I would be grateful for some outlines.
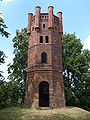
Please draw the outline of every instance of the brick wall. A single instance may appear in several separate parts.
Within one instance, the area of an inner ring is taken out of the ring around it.
[[[28,25],[29,34],[28,47],[28,67],[26,84],[25,103],[25,105],[32,107],[39,107],[39,86],[40,82],[45,81],[49,83],[49,105],[51,108],[54,107],[63,107],[65,106],[64,89],[63,79],[62,70],[62,44],[61,46],[62,38],[62,30],[61,32],[62,24],[62,14],[57,15],[60,17],[53,15],[53,7],[51,6],[49,6],[48,11],[50,13],[40,13],[40,8],[38,5],[36,8],[35,16],[29,16]],[[41,54],[42,52],[46,52],[47,54],[47,63],[41,63]],[[43,36],[43,43],[40,43],[40,36]],[[45,36],[48,36],[48,43],[45,42]],[[45,27],[43,27],[44,25],[42,24],[45,24]]]

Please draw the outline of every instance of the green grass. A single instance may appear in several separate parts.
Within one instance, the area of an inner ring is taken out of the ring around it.
[[[21,108],[15,107],[11,107],[13,108],[9,108],[1,110],[0,111],[0,120],[90,120],[90,112],[87,111],[80,108],[75,107],[71,107],[61,108],[61,109],[59,108],[51,110],[52,109],[48,110],[36,110],[36,109],[34,110]]]

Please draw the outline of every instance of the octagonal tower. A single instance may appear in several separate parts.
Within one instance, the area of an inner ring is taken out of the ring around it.
[[[32,107],[48,107],[52,108],[59,107],[64,107],[65,105],[64,91],[63,76],[62,71],[63,73],[62,66],[62,36],[63,32],[62,17],[62,12],[58,12],[56,17],[53,13],[53,6],[49,6],[48,9],[48,13],[40,13],[41,8],[38,6],[36,6],[35,10],[35,14],[34,17],[32,13],[29,13],[28,16],[28,32],[29,36],[28,43],[28,62],[27,77],[26,82],[25,101],[25,105]]]

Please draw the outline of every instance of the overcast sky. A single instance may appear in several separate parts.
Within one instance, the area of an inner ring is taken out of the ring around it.
[[[5,76],[7,76],[7,64],[11,62],[12,62],[13,56],[13,45],[12,40],[15,35],[15,33],[16,29],[17,29],[21,30],[22,28],[27,27],[28,13],[31,12],[34,14],[35,14],[35,6],[39,5],[41,8],[41,12],[48,12],[48,6],[53,5],[54,7],[54,13],[56,16],[57,12],[62,11],[63,15],[63,28],[64,32],[70,33],[74,33],[75,31],[77,38],[81,38],[83,45],[84,43],[84,49],[89,49],[90,51],[90,0],[2,0],[2,3],[0,0],[0,15],[4,20],[8,28],[7,30],[11,33],[10,37],[8,39],[4,37],[2,38],[0,35],[0,50],[4,51],[5,53],[8,57],[4,65],[0,66],[0,70],[2,70],[5,72],[4,75]]]

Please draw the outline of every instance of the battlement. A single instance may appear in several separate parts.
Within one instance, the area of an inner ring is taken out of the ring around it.
[[[41,28],[42,24],[44,24],[43,22],[47,22],[45,24],[48,24],[46,25],[50,31],[51,28],[52,30],[53,28],[56,32],[60,32],[63,33],[62,18],[62,12],[58,12],[57,15],[57,16],[53,14],[53,9],[55,9],[51,6],[48,7],[48,13],[43,13],[39,12],[41,11],[41,8],[38,6],[37,5],[35,9],[35,13],[34,17],[32,13],[29,13],[28,16],[28,32],[30,35],[31,31],[33,31],[35,28],[35,31],[39,31]]]

